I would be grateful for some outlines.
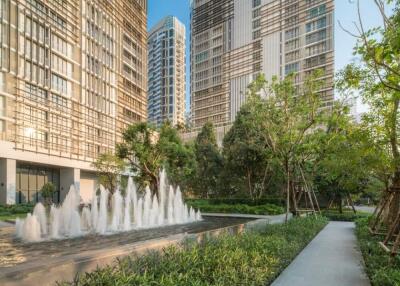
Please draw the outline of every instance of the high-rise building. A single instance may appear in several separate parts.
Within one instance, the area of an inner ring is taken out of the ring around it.
[[[334,10],[334,0],[193,0],[191,14],[191,115],[194,127],[200,127],[209,120],[218,126],[224,126],[233,122],[237,113],[246,98],[247,85],[260,73],[264,73],[268,81],[274,76],[281,78],[292,72],[296,73],[295,80],[295,85],[301,85],[309,74],[316,69],[323,69],[326,83],[320,92],[324,107],[332,105],[333,96],[334,50],[333,40]]]
[[[185,120],[184,114],[185,112],[185,92],[186,88],[185,81],[186,74],[185,69],[185,51],[186,47],[185,42],[185,26],[175,17],[167,16],[155,25],[149,33],[148,42],[148,121],[158,126],[167,121],[171,122],[173,125],[184,124]]]
[[[81,189],[81,196],[84,200],[91,196],[96,184],[96,177],[91,164],[100,153],[113,151],[117,142],[121,139],[121,132],[129,123],[147,120],[147,0],[122,0],[118,1],[96,0],[0,0],[0,202],[8,204],[37,201],[40,196],[39,190],[45,182],[52,182],[56,187],[55,202],[62,200],[72,183]]]

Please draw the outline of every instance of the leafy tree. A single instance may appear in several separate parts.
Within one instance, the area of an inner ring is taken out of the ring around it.
[[[148,185],[154,193],[158,190],[159,182],[159,175],[162,168],[166,168],[168,174],[172,184],[187,186],[194,169],[194,156],[192,150],[184,145],[178,135],[177,130],[168,123],[163,124],[159,130],[147,123],[142,122],[131,125],[123,132],[123,142],[117,145],[117,157],[128,160],[136,180],[142,187]]]
[[[179,136],[178,132],[179,128],[174,128],[169,124],[164,124],[161,128],[158,144],[161,152],[164,156],[163,165],[167,172],[171,184],[182,187],[183,190],[188,191],[192,190],[196,167],[196,162],[193,147],[188,144],[184,144]]]
[[[116,190],[120,182],[120,178],[125,168],[125,162],[113,154],[109,153],[104,153],[99,155],[97,159],[93,164],[93,165],[97,172],[99,183],[107,189],[113,194]]]
[[[271,82],[267,82],[264,76],[260,75],[249,87],[249,97],[260,97],[264,110],[260,128],[263,132],[263,140],[265,147],[269,149],[273,153],[273,157],[279,170],[283,176],[285,181],[284,191],[287,198],[287,211],[289,211],[291,201],[295,211],[296,209],[296,200],[293,194],[292,188],[294,181],[298,180],[299,174],[299,166],[303,165],[305,161],[310,161],[313,153],[313,147],[309,138],[320,122],[321,112],[319,112],[320,106],[320,96],[319,91],[322,87],[321,72],[317,71],[311,76],[305,80],[302,88],[295,87],[294,83],[294,75],[289,75],[284,79],[280,81],[275,77]]]
[[[44,200],[44,202],[46,205],[50,205],[52,204],[54,192],[56,191],[54,184],[50,183],[52,182],[48,182],[44,184],[41,189],[41,195]]]
[[[230,194],[243,193],[249,195],[251,199],[255,200],[259,199],[264,195],[272,181],[277,179],[275,175],[276,163],[271,149],[265,147],[264,137],[263,122],[267,113],[262,99],[258,96],[251,96],[241,108],[237,115],[232,127],[225,136],[223,142],[224,169],[222,178],[225,188],[230,190]]]
[[[208,198],[211,194],[215,194],[218,189],[219,175],[222,169],[223,164],[222,157],[218,148],[215,133],[214,127],[212,123],[206,123],[198,135],[195,142],[194,151],[197,165],[196,172],[196,179],[195,192],[202,197]]]
[[[349,115],[349,111],[347,106],[336,102],[326,121],[326,132],[320,134],[317,138],[320,146],[314,167],[315,171],[315,181],[320,192],[325,194],[337,203],[342,213],[342,199],[350,199],[356,195],[360,195],[368,186],[371,190],[371,185],[374,167],[381,159],[380,154],[375,149],[368,132],[357,124],[353,123],[352,119]]]
[[[400,204],[400,164],[399,131],[400,79],[400,1],[388,0],[375,0],[377,10],[381,13],[383,25],[379,27],[367,30],[365,29],[359,8],[359,20],[357,24],[355,33],[347,31],[357,39],[357,44],[353,52],[361,58],[359,64],[350,64],[342,71],[339,88],[346,90],[357,89],[365,102],[370,106],[370,110],[365,118],[365,124],[369,127],[377,145],[385,146],[390,159],[391,177],[391,185],[390,189],[395,193],[394,199],[390,207],[389,216],[385,219],[388,223],[392,223],[399,212]],[[385,14],[385,4],[390,4],[394,5],[393,14],[389,15]]]

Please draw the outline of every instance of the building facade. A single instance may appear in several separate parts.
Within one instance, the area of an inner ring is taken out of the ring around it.
[[[148,121],[158,126],[167,121],[171,122],[173,125],[184,124],[185,120],[185,95],[186,87],[185,83],[186,73],[186,57],[185,53],[186,49],[186,45],[185,26],[175,17],[167,16],[158,23],[150,30],[148,40]]]
[[[264,73],[268,81],[274,76],[281,78],[290,73],[296,73],[295,84],[301,86],[307,76],[316,69],[323,69],[326,85],[320,91],[324,107],[332,106],[333,96],[334,56],[333,32],[334,28],[334,0],[193,0],[191,10],[191,113],[193,128],[199,128],[207,122],[212,122],[217,126],[229,125],[233,122],[238,111],[246,99],[247,86],[260,73]]]
[[[72,183],[80,190],[82,199],[87,201],[96,186],[96,178],[92,164],[98,154],[112,151],[121,138],[122,131],[129,123],[147,120],[147,0],[124,0],[118,1],[96,0],[0,0],[0,26],[1,30],[0,47],[0,203],[12,204],[37,201],[40,197],[39,191],[45,182],[53,182],[57,189],[54,199],[58,203],[66,194]]]

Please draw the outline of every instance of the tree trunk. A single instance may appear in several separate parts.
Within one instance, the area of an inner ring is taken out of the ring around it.
[[[338,201],[339,209],[339,213],[342,214],[343,213],[342,200],[342,196],[340,195],[338,195]]]
[[[397,171],[394,176],[392,183],[391,191],[394,192],[394,196],[390,205],[387,221],[388,225],[392,224],[396,218],[399,212],[400,208],[400,171]]]
[[[352,208],[353,212],[356,214],[357,212],[353,201],[350,194],[347,195],[349,203]]]
[[[288,164],[286,164],[287,168],[287,178],[286,195],[286,216],[285,220],[286,222],[288,221],[288,217],[290,210],[290,172],[288,166]]]

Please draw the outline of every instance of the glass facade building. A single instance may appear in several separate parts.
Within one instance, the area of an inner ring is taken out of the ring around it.
[[[31,161],[37,171],[29,171],[40,173],[43,166],[59,170],[59,186],[61,200],[72,183],[81,188],[81,193],[93,191],[82,188],[95,185],[94,168],[90,165],[100,153],[112,152],[122,137],[122,132],[131,122],[147,121],[147,0],[123,0],[119,1],[93,0],[65,0],[61,1],[31,0],[0,0],[0,203],[12,203],[34,198],[34,194],[39,188],[42,180],[38,177],[35,187],[30,180],[27,188],[25,180],[17,179],[25,176],[18,164]]]
[[[318,68],[324,71],[323,78],[326,84],[320,91],[323,104],[322,108],[329,108],[332,104],[333,99],[334,55],[334,0],[326,0],[193,0],[191,10],[191,116],[192,124],[195,128],[199,128],[209,121],[220,127],[229,126],[235,119],[237,113],[246,99],[247,86],[259,73],[263,73],[268,81],[274,77],[282,78],[290,73],[295,73],[295,84],[300,87],[308,75]]]
[[[185,27],[176,17],[168,16],[155,25],[149,32],[148,45],[148,121],[159,127],[163,122],[168,121],[175,125],[184,124],[185,102],[185,93],[186,89],[185,80],[186,74],[185,70],[186,66],[185,63],[186,59],[185,52],[186,47],[185,42]]]

